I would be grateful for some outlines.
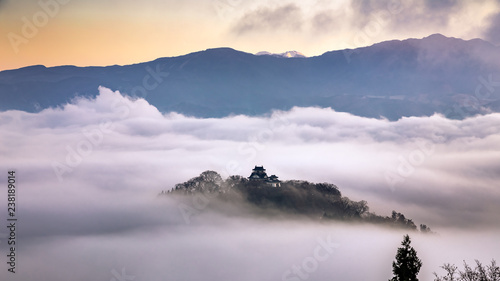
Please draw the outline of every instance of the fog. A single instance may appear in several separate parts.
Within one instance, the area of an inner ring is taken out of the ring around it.
[[[223,177],[236,174],[248,177],[254,165],[264,165],[268,173],[278,175],[281,180],[296,179],[337,184],[343,195],[355,200],[367,200],[371,211],[387,216],[394,209],[418,223],[425,223],[439,234],[432,235],[411,234],[413,244],[423,262],[420,280],[432,280],[432,272],[445,262],[460,264],[465,260],[479,259],[486,263],[500,254],[497,238],[500,231],[500,193],[498,186],[500,179],[500,114],[491,114],[460,120],[449,120],[441,116],[403,118],[394,122],[383,119],[371,119],[319,108],[295,108],[285,112],[277,111],[265,116],[230,116],[218,119],[199,119],[175,113],[162,113],[142,99],[132,99],[102,87],[96,99],[77,99],[62,107],[45,109],[38,113],[14,111],[0,112],[0,181],[7,183],[7,171],[15,169],[17,186],[17,274],[8,273],[3,254],[1,280],[133,280],[211,280],[374,280],[391,278],[391,263],[405,232],[372,226],[300,221],[279,221],[240,215],[235,208],[222,215],[204,208],[187,223],[175,198],[158,198],[157,194],[208,170],[218,171]],[[0,230],[0,248],[6,253],[6,227]],[[0,220],[6,225],[7,208],[1,207]],[[6,206],[7,190],[0,194],[0,206]],[[215,198],[207,204],[218,204]]]

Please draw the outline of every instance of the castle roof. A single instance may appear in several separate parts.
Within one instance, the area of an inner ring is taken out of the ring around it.
[[[266,170],[262,167],[264,166],[254,166],[256,167],[252,170],[257,171],[264,171]]]
[[[264,166],[255,166],[251,174],[248,178],[248,179],[253,180],[261,180],[268,183],[273,184],[278,184],[281,182],[280,181],[276,175],[272,175],[268,177],[265,171],[267,171],[262,167]]]

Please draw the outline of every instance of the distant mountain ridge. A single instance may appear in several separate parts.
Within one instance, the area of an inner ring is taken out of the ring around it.
[[[303,54],[297,51],[289,51],[282,53],[271,53],[266,51],[262,51],[255,54],[256,55],[258,56],[263,55],[268,55],[277,57],[290,58],[305,58],[307,57]]]
[[[297,59],[285,59],[267,55],[259,56],[226,48],[210,49],[176,57],[162,58],[149,62],[123,66],[91,67],[60,66],[56,67],[33,66],[0,72],[0,110],[18,109],[32,112],[66,103],[76,96],[95,97],[100,85],[133,96],[143,97],[163,112],[173,111],[199,117],[221,117],[233,114],[259,115],[267,113],[274,109],[287,110],[294,106],[309,106],[330,107],[338,111],[347,112],[361,116],[378,118],[382,116],[392,120],[407,116],[429,116],[437,112],[452,118],[460,118],[479,113],[500,112],[500,48],[480,39],[464,40],[436,34],[420,39],[395,40],[383,42],[367,47],[327,52],[320,56]]]

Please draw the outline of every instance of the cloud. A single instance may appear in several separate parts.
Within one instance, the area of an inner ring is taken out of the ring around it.
[[[486,31],[485,38],[488,41],[494,44],[499,45],[500,43],[500,13],[498,13],[491,16],[490,15],[489,22],[489,26]]]
[[[333,15],[333,11],[329,10],[330,11],[324,11],[316,13],[313,17],[311,21],[312,23],[313,30],[323,32],[330,32],[337,28],[337,20],[335,16]]]
[[[337,184],[344,195],[354,200],[368,200],[371,210],[381,215],[389,215],[392,209],[402,212],[417,223],[426,223],[439,232],[439,236],[413,236],[415,245],[425,263],[421,278],[429,280],[441,264],[477,258],[484,262],[497,257],[498,249],[492,247],[498,236],[500,161],[500,114],[492,114],[460,120],[449,120],[441,116],[403,118],[394,122],[382,119],[364,118],[326,108],[294,108],[289,111],[276,111],[267,116],[250,117],[245,115],[202,119],[174,113],[162,113],[142,99],[133,99],[102,87],[95,99],[78,98],[63,107],[46,109],[36,113],[13,111],[0,112],[0,156],[7,161],[0,162],[0,171],[15,169],[19,186],[19,253],[19,274],[12,278],[5,270],[0,272],[1,280],[89,280],[109,280],[123,269],[137,280],[162,280],[167,273],[172,279],[239,280],[278,280],[294,265],[300,266],[314,251],[319,239],[331,239],[341,246],[310,274],[313,280],[335,275],[341,280],[390,279],[390,266],[403,233],[370,226],[350,226],[337,223],[320,225],[310,222],[277,222],[237,216],[233,211],[228,218],[203,210],[186,225],[177,201],[163,198],[159,200],[156,195],[209,169],[217,171],[225,177],[231,174],[249,175],[253,165],[261,164],[284,180],[296,179]],[[362,271],[345,271],[360,263],[369,265]],[[6,173],[1,173],[0,181],[6,182]],[[0,240],[3,253],[7,244]]]
[[[450,19],[465,7],[465,1],[459,0],[453,0],[433,1],[429,0],[423,1],[400,1],[388,0],[384,1],[362,0],[351,0],[351,6],[355,14],[353,18],[354,20],[354,26],[361,28],[365,26],[371,21],[376,21],[393,31],[404,31],[413,33],[423,29],[433,31],[426,34],[435,33],[448,26]]]
[[[426,0],[424,2],[427,8],[427,9],[431,10],[432,9],[439,9],[437,10],[450,9],[456,7],[462,4],[463,2],[463,0],[437,0],[439,1],[433,0]]]
[[[261,117],[237,116],[203,119],[184,116],[176,113],[163,114],[143,99],[132,99],[105,88],[100,88],[100,94],[94,99],[79,98],[62,107],[46,109],[36,113],[9,111],[0,113],[0,122],[3,158],[10,159],[10,167],[24,167],[30,176],[24,180],[33,185],[34,194],[38,194],[37,186],[52,186],[46,192],[57,191],[70,183],[75,186],[75,194],[82,197],[87,189],[92,193],[101,190],[111,193],[122,190],[147,194],[153,194],[197,175],[207,169],[216,170],[224,176],[239,174],[245,176],[255,164],[263,164],[284,179],[303,179],[317,182],[326,181],[338,184],[341,189],[360,197],[353,200],[373,199],[372,209],[385,212],[386,200],[403,209],[405,204],[412,204],[415,218],[438,225],[486,226],[498,224],[496,200],[500,200],[500,191],[492,187],[494,181],[500,180],[496,162],[500,156],[492,151],[500,151],[498,141],[500,129],[491,125],[500,122],[500,114],[478,116],[460,121],[447,119],[441,116],[403,118],[395,122],[382,119],[364,118],[326,108],[294,108],[289,111],[275,111],[272,115]],[[429,217],[428,208],[434,209],[436,213]],[[96,180],[89,185],[89,175]],[[473,222],[463,217],[474,217]],[[127,170],[127,179],[121,176]],[[176,171],[166,175],[163,171]]]
[[[301,29],[302,23],[302,13],[300,8],[294,4],[288,4],[280,6],[274,8],[264,7],[249,12],[242,16],[242,17],[234,27],[232,30],[238,34],[243,34],[252,32],[256,32],[285,30],[292,31]]]

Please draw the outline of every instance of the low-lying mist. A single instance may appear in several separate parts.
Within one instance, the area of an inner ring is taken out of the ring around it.
[[[209,208],[192,217],[188,223],[183,219],[178,202],[169,198],[153,199],[126,197],[116,198],[111,194],[107,193],[100,198],[104,200],[63,209],[57,206],[35,210],[25,204],[24,211],[20,215],[18,262],[18,272],[13,278],[4,271],[0,274],[10,280],[119,280],[118,275],[124,280],[365,280],[383,280],[391,277],[391,263],[405,232],[381,227],[337,222],[322,223],[303,220],[277,220],[238,214],[236,209],[227,215],[212,212]],[[420,275],[420,280],[432,280],[432,271],[440,272],[439,266],[446,262],[461,264],[464,258],[472,263],[475,258],[487,262],[492,258],[498,258],[498,231],[459,231],[446,229],[435,235],[411,233],[412,243],[424,263]]]
[[[304,220],[280,220],[240,214],[241,208],[227,208],[225,212],[212,212],[210,207],[200,209],[187,223],[173,197],[157,197],[158,193],[208,170],[218,171],[223,177],[236,174],[248,177],[254,165],[264,165],[269,174],[276,174],[282,180],[295,179],[336,184],[344,196],[356,201],[367,200],[372,212],[388,216],[393,209],[402,212],[418,224],[425,223],[439,234],[433,235],[410,233],[412,243],[423,262],[420,280],[432,280],[432,271],[440,271],[439,265],[479,259],[485,263],[494,258],[499,260],[500,208],[500,165],[500,114],[491,114],[461,120],[449,120],[441,116],[404,118],[396,122],[364,118],[320,108],[299,108],[258,117],[234,116],[218,119],[198,119],[174,113],[163,114],[142,99],[134,100],[102,87],[96,100],[78,99],[60,108],[46,109],[38,113],[14,111],[0,112],[0,182],[7,182],[7,171],[16,170],[18,210],[18,273],[10,275],[5,268],[0,271],[0,279],[5,280],[348,280],[380,280],[391,278],[391,263],[405,232],[375,226],[334,222],[323,223]],[[6,228],[0,230],[0,248],[6,252]],[[0,192],[0,206],[5,206],[7,191]],[[5,222],[7,211],[0,211],[0,220]],[[217,199],[207,203],[217,205]]]

